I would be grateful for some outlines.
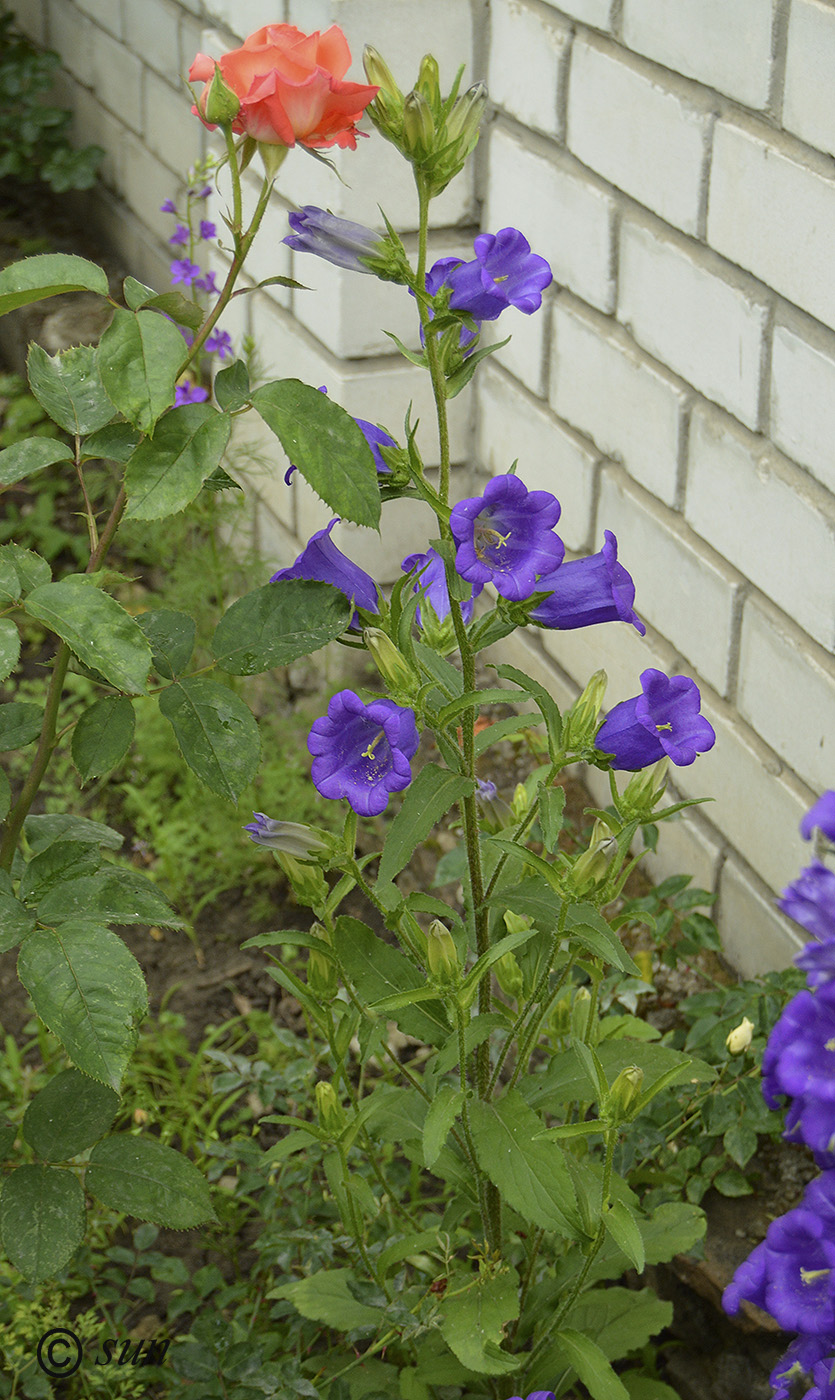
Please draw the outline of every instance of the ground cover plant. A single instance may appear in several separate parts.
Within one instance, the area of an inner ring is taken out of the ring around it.
[[[645,669],[633,696],[601,719],[606,677],[598,672],[565,715],[542,685],[508,664],[494,666],[496,684],[478,683],[479,654],[520,627],[643,626],[611,531],[598,554],[566,563],[555,495],[527,488],[514,463],[467,500],[451,503],[447,407],[495,347],[479,345],[481,327],[511,307],[535,315],[552,272],[517,228],[477,235],[472,258],[427,263],[429,208],[475,148],[487,95],[482,84],[443,92],[436,62],[427,56],[407,96],[373,48],[366,51],[366,85],[343,81],[350,59],[342,32],[309,35],[275,24],[217,62],[199,54],[190,71],[198,117],[222,133],[231,184],[229,275],[220,290],[197,263],[202,189],[191,185],[174,234],[173,290],[161,294],[130,277],[99,344],[53,356],[31,347],[29,388],[63,435],[23,437],[0,452],[0,485],[55,467],[76,477],[85,501],[86,563],[56,578],[44,555],[15,542],[0,546],[0,659],[10,675],[33,626],[56,640],[45,703],[23,698],[0,705],[0,743],[26,758],[0,792],[5,818],[0,857],[0,949],[18,951],[19,978],[52,1036],[46,1083],[0,1129],[6,1172],[0,1199],[2,1246],[33,1289],[62,1272],[82,1244],[108,1258],[114,1325],[167,1274],[192,1322],[170,1372],[206,1399],[294,1393],[331,1400],[505,1400],[511,1389],[541,1398],[585,1390],[597,1400],[667,1400],[675,1393],[656,1376],[643,1348],[670,1322],[670,1304],[621,1278],[697,1245],[705,1226],[697,1201],[710,1183],[732,1193],[742,1180],[717,1152],[655,1195],[633,1169],[670,1141],[670,1089],[713,1084],[715,1066],[634,1015],[635,998],[649,987],[622,934],[655,911],[622,901],[639,831],[649,839],[686,804],[663,804],[668,764],[689,765],[715,742],[692,679]],[[244,942],[271,957],[271,977],[302,1009],[308,1048],[273,1039],[271,1059],[210,1035],[190,1077],[139,1040],[148,996],[141,968],[111,924],[184,925],[149,876],[114,859],[121,831],[75,811],[32,811],[51,766],[66,749],[84,781],[101,779],[124,763],[151,708],[212,802],[237,802],[258,774],[263,736],[237,682],[288,665],[338,638],[367,652],[380,677],[364,695],[343,686],[309,728],[312,782],[329,816],[313,823],[256,810],[246,830],[313,917]],[[290,247],[399,284],[414,299],[422,350],[399,349],[430,376],[437,419],[438,483],[427,475],[410,415],[400,429],[353,419],[321,389],[291,379],[254,384],[245,358],[233,358],[220,324],[289,148],[354,148],[364,110],[414,169],[420,223],[416,267],[388,222],[385,235],[309,206],[291,217]],[[206,493],[233,488],[226,455],[234,419],[255,412],[275,435],[296,469],[336,514],[292,564],[229,603],[221,587],[205,656],[194,618],[178,607],[129,611],[114,563],[122,523],[170,520]],[[386,503],[407,496],[430,505],[438,533],[408,556],[390,598],[331,538],[338,518],[384,530]],[[241,1228],[259,1222],[250,1277],[229,1282],[217,1265],[189,1279],[154,1248],[153,1228]],[[0,273],[0,313],[73,288],[110,295],[103,270],[72,254],[27,258]],[[543,759],[507,803],[476,767],[499,741],[535,725],[543,732]],[[563,773],[579,761],[609,773],[611,805],[591,811],[587,841],[565,850]],[[461,841],[447,856],[462,898],[406,887],[406,865],[452,808]],[[740,1171],[751,1159],[741,1075],[705,1104],[705,1126]],[[179,1108],[169,1131],[130,1096],[151,1082]],[[258,1126],[276,1134],[265,1149],[238,1131],[242,1088],[258,1096]],[[101,1245],[100,1218],[110,1210],[145,1221],[128,1242]],[[241,172],[257,158],[265,174],[251,223],[243,227]],[[744,1055],[755,1024],[743,1016],[712,1054]],[[206,1112],[191,1105],[207,1059],[220,1065]],[[198,369],[207,349],[223,359],[210,400]],[[480,710],[512,698],[526,710],[485,725]],[[722,1027],[724,1007],[702,1004],[703,1041]],[[680,925],[697,948],[709,933],[693,914]],[[374,823],[402,795],[381,847]],[[733,1122],[714,1108],[735,1090]],[[34,1295],[30,1331],[43,1321],[42,1295]],[[105,462],[102,497],[87,488]]]

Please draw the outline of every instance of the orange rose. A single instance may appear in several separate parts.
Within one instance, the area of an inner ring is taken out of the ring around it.
[[[232,125],[233,131],[265,144],[293,146],[297,141],[309,147],[356,147],[356,122],[379,91],[377,87],[341,81],[352,60],[346,39],[338,25],[308,36],[289,24],[266,25],[248,37],[242,46],[222,56],[219,62],[199,53],[189,71],[189,80],[209,83],[218,66],[224,81],[240,100],[240,110]],[[206,93],[205,87],[196,112],[204,121]]]

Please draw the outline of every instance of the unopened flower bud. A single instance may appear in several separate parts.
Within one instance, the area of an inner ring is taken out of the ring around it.
[[[617,851],[617,843],[610,830],[597,818],[594,825],[589,846],[574,862],[571,873],[571,885],[576,892],[581,892],[605,878],[610,868],[611,862]]]
[[[478,141],[480,126],[488,97],[488,89],[482,81],[471,86],[454,104],[446,123],[446,137],[449,142],[457,141],[456,159],[463,160],[472,150]]]
[[[511,810],[515,821],[520,821],[527,815],[530,805],[528,794],[523,783],[518,783],[515,789],[511,805]]]
[[[741,1023],[730,1032],[725,1041],[726,1046],[731,1055],[738,1055],[744,1053],[751,1044],[754,1028],[753,1022],[748,1017],[743,1017]]]
[[[649,817],[665,791],[670,759],[666,756],[649,768],[638,772],[630,780],[624,790],[621,801],[623,812],[630,817]]]
[[[627,1121],[635,1111],[644,1079],[644,1070],[635,1065],[625,1067],[619,1074],[611,1086],[604,1105],[601,1105],[601,1115],[615,1122]]]
[[[321,869],[316,866],[299,861],[293,856],[284,852],[276,852],[276,859],[283,870],[299,902],[316,910],[325,903],[328,893],[328,887]]]
[[[438,982],[456,981],[460,971],[457,952],[453,938],[448,929],[438,920],[433,920],[427,932],[427,960],[430,973]]]
[[[440,106],[441,101],[439,68],[437,61],[432,54],[426,54],[421,61],[418,77],[415,87],[426,99],[430,106],[434,109]]]
[[[204,116],[207,122],[214,124],[230,125],[240,111],[240,101],[234,91],[224,80],[219,65],[216,65],[213,77],[205,90],[205,94],[201,101]]]
[[[377,50],[372,46],[366,44],[363,54],[363,63],[366,75],[370,84],[377,86],[380,90],[375,101],[379,102],[383,99],[387,108],[392,105],[402,108],[404,97],[389,68]]]
[[[337,969],[332,957],[315,949],[310,949],[308,953],[307,972],[307,983],[311,990],[322,1003],[328,1003],[333,1000],[338,989],[338,978]],[[310,932],[325,946],[331,946],[326,930],[320,923],[314,923]]]
[[[405,98],[403,120],[403,136],[405,153],[413,160],[422,161],[431,154],[434,146],[435,128],[431,109],[426,99],[421,92],[414,90]]]
[[[500,987],[505,994],[518,1002],[521,998],[523,993],[523,981],[518,962],[512,952],[507,952],[495,963],[493,969]]]
[[[589,1021],[592,1000],[590,990],[586,987],[580,987],[575,994],[571,1010],[571,1027],[572,1037],[576,1040],[588,1043],[596,1043],[597,1022],[593,1019],[590,1026]]]
[[[418,679],[409,663],[385,632],[375,627],[366,627],[362,634],[363,640],[382,677],[395,694],[404,692],[410,695],[414,693],[419,683]]]
[[[261,813],[253,812],[253,821],[243,827],[255,843],[290,855],[299,860],[315,860],[332,849],[332,843],[323,832],[306,825],[292,822],[284,822]]]
[[[315,1087],[315,1091],[317,1110],[320,1126],[332,1137],[337,1137],[344,1127],[346,1120],[344,1111],[338,1099],[331,1083],[326,1081],[318,1081]]]
[[[607,676],[604,670],[595,672],[565,718],[565,740],[566,746],[576,750],[591,744],[596,731],[607,685]]]

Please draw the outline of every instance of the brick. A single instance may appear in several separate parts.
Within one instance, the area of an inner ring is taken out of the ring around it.
[[[490,63],[487,82],[492,101],[524,125],[555,137],[559,134],[565,56],[568,50],[570,30],[550,15],[519,0],[495,0],[491,10]]]
[[[127,203],[147,229],[155,234],[162,243],[168,240],[173,226],[171,217],[160,212],[160,204],[172,195],[172,171],[160,162],[134,134],[126,131],[124,139],[124,196]]]
[[[164,0],[141,0],[140,4],[131,3],[126,6],[125,16],[126,26],[126,39],[132,50],[169,82],[179,88],[185,75],[180,70],[180,55],[178,39],[178,27],[179,11],[177,6]],[[184,97],[184,120],[197,120],[190,117],[187,104]]]
[[[99,170],[100,179],[113,190],[121,193],[124,186],[123,140],[127,130],[122,123],[103,108],[93,93],[75,83],[72,104],[74,114],[73,129],[73,140],[80,146],[96,144],[102,147],[106,153]]]
[[[835,769],[835,663],[831,654],[815,646],[784,615],[754,596],[747,601],[744,612],[740,650],[738,708],[744,718],[811,788],[823,790],[832,786]]]
[[[92,45],[95,28],[91,22],[76,9],[74,5],[64,4],[57,8],[54,3],[50,5],[48,35],[50,47],[60,54],[64,68],[86,88],[94,85],[93,73]]]
[[[681,522],[681,518],[655,504],[647,494],[631,488],[621,472],[610,468],[603,471],[598,512],[598,530],[611,529],[618,539],[618,557],[633,577],[636,589],[635,606],[640,616],[665,637],[697,672],[721,694],[727,693],[730,661],[741,580]]]
[[[835,69],[835,11],[830,5],[814,0],[794,0],[789,19],[783,110],[783,126],[823,151],[835,154],[835,118],[831,98]]]
[[[773,0],[677,0],[674,6],[667,0],[624,0],[622,24],[623,41],[631,48],[677,73],[683,74],[723,93],[754,109],[763,109],[768,101]]]
[[[484,365],[477,372],[478,400],[478,457],[492,475],[504,474],[518,457],[520,476],[530,490],[549,490],[559,498],[562,510],[557,532],[571,550],[586,550],[591,537],[598,458],[572,434],[503,373],[492,366]]]
[[[247,35],[268,24],[282,22],[283,14],[276,15],[282,5],[276,5],[275,0],[204,0],[205,8],[210,18],[226,26],[229,32],[243,40]],[[316,24],[315,19],[307,28],[313,28]]]
[[[122,45],[103,31],[94,26],[91,32],[92,47],[91,54],[91,69],[92,87],[101,104],[108,109],[135,132],[140,133],[142,129],[142,66],[139,60]]]
[[[621,54],[609,53],[578,39],[573,48],[568,102],[567,145],[581,162],[675,226],[690,234],[698,231],[710,114],[697,108],[676,93],[669,90],[650,72],[625,62]]]
[[[716,913],[725,955],[743,978],[751,978],[772,970],[782,970],[788,967],[802,946],[803,940],[796,926],[776,909],[769,889],[746,870],[732,855],[724,864],[720,884],[720,899]]]
[[[614,304],[613,250],[615,202],[596,181],[588,178],[571,158],[550,148],[547,154],[532,150],[498,122],[490,128],[488,194],[484,226],[492,231],[520,223],[533,251],[548,259],[556,282],[567,287],[599,310],[612,311]]]
[[[144,134],[149,149],[165,163],[183,176],[201,158],[204,148],[204,127],[190,116],[187,104],[182,95],[173,89],[150,69],[145,69],[143,74],[144,90]]]
[[[17,0],[14,7],[15,23],[16,27],[34,40],[37,44],[44,45],[46,41],[46,23],[45,0]]]
[[[835,493],[835,463],[831,446],[835,438],[835,337],[816,325],[808,338],[785,326],[777,326],[774,330],[771,373],[771,438],[786,454],[810,470],[823,485]]]
[[[547,291],[540,311],[531,315],[524,314],[514,308],[509,308],[498,321],[482,323],[480,345],[495,344],[510,335],[509,343],[494,353],[493,362],[502,366],[518,379],[531,393],[543,397],[546,390],[546,347],[550,338],[548,332],[550,295]]]
[[[91,18],[95,23],[104,28],[117,39],[121,40],[124,36],[123,17],[121,0],[75,0],[78,8]]]
[[[835,527],[835,504],[815,483],[762,440],[751,436],[708,408],[696,408],[691,424],[688,480],[685,513],[691,527],[797,622],[814,639],[830,650],[835,644],[835,573],[832,568]]]
[[[582,0],[546,0],[547,3],[553,6],[563,14],[604,31],[611,32],[613,26],[612,19],[617,0]]]
[[[688,393],[662,370],[657,369],[640,354],[621,328],[560,301],[554,311],[551,407],[563,419],[590,436],[601,451],[624,463],[631,476],[668,504],[674,505],[677,493],[678,447],[682,413]]]
[[[733,711],[702,688],[702,710],[717,733],[714,748],[698,756],[691,766],[675,769],[674,782],[685,798],[711,797],[707,816],[772,890],[780,891],[808,860],[808,846],[799,838],[799,822],[810,804],[810,792],[784,769],[777,758]]]
[[[757,135],[727,122],[718,122],[715,131],[707,232],[708,242],[726,257],[753,272],[771,287],[830,327],[835,329],[835,263],[832,258],[831,230],[835,221],[835,181],[806,164],[800,153],[796,158],[775,147],[771,132]],[[763,218],[764,210],[780,210],[780,218]]]
[[[622,227],[618,316],[639,344],[708,397],[753,429],[758,427],[761,367],[768,316],[767,302],[733,270],[694,245],[684,245],[658,236],[650,229],[630,221]]]
[[[692,875],[692,888],[715,891],[722,862],[723,849],[721,840],[705,821],[690,811],[681,813],[660,823],[657,851],[646,850],[641,863],[641,868],[653,883],[658,884],[673,875],[686,873]],[[679,800],[673,788],[668,786],[667,797],[671,803]]]
[[[582,689],[597,670],[604,669],[608,678],[605,702],[606,710],[641,693],[640,674],[650,666],[674,675],[680,668],[675,651],[664,639],[649,630],[643,639],[631,625],[619,622],[559,632],[542,629],[536,630],[545,651],[567,675]],[[596,544],[602,544],[602,527]]]
[[[179,17],[178,82],[178,89],[181,93],[191,120],[197,121],[190,113],[191,102],[185,84],[189,70],[198,52],[203,52],[202,42],[205,29],[204,21],[181,12]]]

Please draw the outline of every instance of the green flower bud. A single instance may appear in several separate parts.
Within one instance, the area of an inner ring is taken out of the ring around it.
[[[454,104],[446,123],[446,142],[457,142],[456,159],[462,162],[474,148],[479,138],[480,126],[488,98],[488,89],[482,81],[471,86]]]
[[[363,63],[368,82],[380,89],[375,102],[384,106],[387,111],[396,109],[402,112],[404,97],[389,68],[377,50],[372,46],[366,45],[363,52]]]
[[[332,1137],[337,1137],[344,1127],[346,1122],[345,1114],[331,1083],[324,1081],[318,1081],[315,1087],[315,1091],[317,1110],[320,1126]]]
[[[611,1086],[604,1105],[601,1106],[601,1116],[607,1118],[614,1123],[628,1121],[634,1114],[640,1094],[644,1077],[644,1071],[636,1065],[626,1067],[620,1072]]]
[[[458,956],[454,941],[448,929],[438,920],[433,920],[427,933],[427,961],[430,974],[438,982],[454,982],[458,979],[460,971]]]
[[[275,852],[276,859],[283,870],[299,902],[315,909],[324,904],[327,898],[328,888],[321,869],[317,866],[299,861],[297,858],[285,852]]]
[[[607,676],[605,670],[596,671],[565,717],[564,741],[567,747],[576,751],[592,744],[597,728],[607,685]]]
[[[589,1018],[592,998],[589,989],[583,986],[579,988],[575,994],[571,1010],[571,1031],[573,1039],[590,1043],[596,1043],[597,1023],[594,1019],[589,1027]]]
[[[338,973],[333,957],[311,948],[308,952],[307,973],[307,984],[316,997],[324,1004],[333,1000],[338,989]],[[330,943],[326,930],[320,923],[314,923],[310,931],[323,945],[329,947]]]
[[[385,632],[375,627],[366,627],[362,634],[363,640],[382,677],[394,693],[414,694],[419,685],[419,679],[406,659]]]
[[[433,110],[438,110],[441,104],[440,81],[438,63],[432,54],[426,54],[421,61],[415,89],[423,95]]]
[[[515,789],[511,805],[511,809],[513,816],[515,822],[521,821],[527,814],[530,806],[530,802],[527,791],[522,783],[518,783]]]
[[[414,90],[405,98],[403,118],[403,143],[405,152],[413,161],[420,162],[425,160],[433,151],[435,139],[435,126],[431,109],[426,99],[421,92]]]
[[[633,817],[649,818],[665,790],[669,766],[669,758],[665,756],[650,768],[638,772],[630,780],[624,790],[621,800],[621,806],[624,814]]]
[[[523,996],[523,981],[518,962],[512,952],[506,952],[494,965],[493,970],[502,991],[509,997],[518,1002]]]
[[[608,873],[613,859],[617,851],[617,843],[611,832],[600,820],[596,818],[588,849],[575,859],[571,870],[570,883],[575,892],[580,893],[603,881]]]
[[[754,1028],[753,1022],[748,1017],[743,1017],[741,1023],[730,1032],[726,1039],[725,1043],[731,1055],[738,1055],[744,1053],[751,1044]]]
[[[240,110],[240,100],[230,86],[224,80],[219,65],[216,65],[214,74],[205,93],[205,100],[201,99],[203,114],[207,122],[214,124],[229,125],[235,118]]]

